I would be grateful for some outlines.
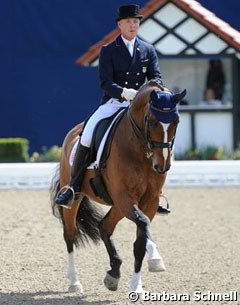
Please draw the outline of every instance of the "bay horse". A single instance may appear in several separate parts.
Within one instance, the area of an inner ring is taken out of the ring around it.
[[[143,293],[141,277],[141,268],[145,253],[147,253],[149,271],[154,272],[165,271],[164,263],[151,236],[150,223],[156,214],[168,170],[170,169],[173,143],[179,119],[179,115],[177,107],[179,102],[186,94],[186,89],[181,93],[173,94],[152,79],[140,88],[135,98],[119,123],[114,133],[105,167],[101,169],[101,175],[107,189],[108,193],[112,200],[112,204],[109,210],[105,215],[97,203],[106,204],[106,202],[95,195],[89,182],[95,175],[94,169],[87,169],[83,183],[80,196],[75,199],[71,209],[56,207],[55,200],[60,189],[69,183],[70,175],[70,165],[69,160],[72,149],[78,139],[83,127],[82,123],[74,127],[66,136],[63,143],[59,169],[54,177],[51,189],[51,198],[53,213],[58,215],[63,225],[64,238],[68,253],[68,277],[70,282],[69,291],[83,290],[79,280],[74,261],[74,245],[78,246],[89,239],[96,243],[101,240],[104,242],[110,259],[110,269],[105,276],[104,283],[109,290],[117,290],[120,277],[120,268],[122,261],[114,245],[112,235],[118,222],[125,217],[135,223],[137,227],[136,239],[133,245],[134,259],[134,272],[131,279],[130,290],[139,293]]]

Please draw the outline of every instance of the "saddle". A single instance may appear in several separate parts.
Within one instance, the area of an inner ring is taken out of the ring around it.
[[[120,109],[110,117],[100,120],[95,127],[94,131],[93,132],[92,140],[90,150],[90,163],[94,162],[96,160],[98,151],[99,149],[104,136],[111,125],[111,128],[107,136],[105,143],[103,143],[104,145],[99,164],[99,168],[103,166],[103,165],[107,160],[108,151],[109,151],[114,134],[119,122],[120,122],[126,111],[126,108],[122,109]]]
[[[123,108],[125,109],[120,109],[112,116],[99,121],[94,130],[92,139],[92,143],[90,149],[90,163],[95,162],[97,157],[98,151],[102,143],[103,138],[108,131],[108,132],[101,155],[97,166],[94,166],[95,173],[95,177],[90,179],[90,184],[96,196],[102,198],[105,202],[105,203],[109,205],[113,205],[113,202],[108,192],[102,177],[101,171],[106,165],[110,150],[112,141],[117,127],[119,123],[128,109],[129,108]],[[109,131],[108,129],[112,126]]]

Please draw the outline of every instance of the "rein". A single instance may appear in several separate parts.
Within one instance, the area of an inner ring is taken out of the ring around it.
[[[145,118],[145,123],[144,134],[135,121],[131,113],[130,108],[129,108],[127,113],[133,130],[135,135],[139,138],[143,140],[144,143],[147,148],[147,158],[149,159],[153,154],[153,149],[160,148],[172,148],[173,146],[174,140],[171,142],[162,142],[152,141],[149,136],[149,115],[146,115]]]
[[[149,136],[149,116],[146,116],[145,119],[145,132],[146,138],[148,142],[148,146],[150,149],[163,148],[170,148],[172,147],[172,143],[170,142],[160,142],[152,141]]]

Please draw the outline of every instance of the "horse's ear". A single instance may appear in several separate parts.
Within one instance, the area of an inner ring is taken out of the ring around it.
[[[150,95],[151,100],[154,100],[158,99],[158,96],[156,91],[154,90],[153,90]]]
[[[176,104],[180,102],[185,96],[187,92],[187,91],[185,88],[181,93],[177,93],[173,95],[173,99]]]

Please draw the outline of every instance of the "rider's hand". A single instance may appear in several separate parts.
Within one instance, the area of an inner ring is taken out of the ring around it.
[[[137,90],[131,88],[129,89],[124,87],[122,92],[121,97],[128,101],[130,101],[134,99],[137,93]]]

